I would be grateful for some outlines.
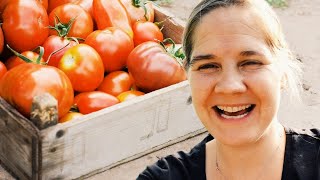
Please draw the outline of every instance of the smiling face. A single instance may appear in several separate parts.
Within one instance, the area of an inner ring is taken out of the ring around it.
[[[278,65],[270,50],[265,42],[260,26],[259,22],[250,9],[238,7],[229,7],[216,9],[202,17],[197,28],[195,30],[193,37],[194,42],[190,65],[188,72],[188,79],[190,83],[193,105],[201,121],[212,135],[221,142],[231,145],[240,145],[255,142],[263,135],[270,126],[271,122],[276,120],[277,111],[279,106],[282,74]]]

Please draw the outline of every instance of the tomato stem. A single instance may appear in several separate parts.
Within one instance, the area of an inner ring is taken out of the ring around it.
[[[148,20],[149,22],[149,19],[147,15],[148,11],[145,5],[146,3],[146,1],[134,0],[132,0],[132,5],[137,8],[138,8],[142,7],[144,10],[144,16],[147,22]]]
[[[8,45],[6,45],[8,49],[14,53],[14,55],[15,55],[23,60],[28,63],[34,63],[34,62],[25,56],[21,54],[14,50],[7,44]]]
[[[51,53],[50,54],[48,57],[47,62],[46,60],[46,64],[48,64],[50,60],[51,56],[57,53],[68,46],[69,44],[70,46],[70,42],[69,42],[64,46]],[[76,42],[78,42],[77,40]]]
[[[55,14],[54,25],[55,26],[49,26],[49,28],[54,30],[57,31],[59,37],[66,37],[70,31],[73,24],[75,20],[78,16],[75,17],[69,20],[68,23],[65,24],[61,22],[60,18]]]

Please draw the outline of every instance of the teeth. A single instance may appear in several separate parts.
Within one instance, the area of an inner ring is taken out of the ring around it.
[[[245,109],[251,107],[251,105],[245,105],[243,106],[234,107],[224,106],[217,106],[217,108],[219,108],[221,110],[232,113],[235,112],[237,112]]]
[[[230,116],[223,114],[221,114],[222,117],[228,119],[238,119],[242,118],[248,114],[249,113],[245,113],[237,116]]]

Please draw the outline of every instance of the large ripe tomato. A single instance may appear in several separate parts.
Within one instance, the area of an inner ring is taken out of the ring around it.
[[[130,89],[132,86],[132,82],[131,78],[127,72],[123,71],[114,71],[105,76],[104,80],[103,81],[96,90],[100,91],[116,96],[123,92],[130,90]]]
[[[49,25],[48,21],[48,17],[47,13],[45,9],[38,1],[29,0],[16,0],[9,3],[6,7],[3,14],[3,22],[2,26],[6,42],[14,49],[20,52],[31,50],[42,44],[48,36],[49,32],[48,25]]]
[[[97,30],[90,34],[86,39],[84,43],[89,45],[95,49],[100,55],[103,61],[104,67],[106,72],[110,72],[119,70],[123,69],[126,65],[128,54],[133,50],[134,46],[132,38],[122,30],[116,27],[111,27],[103,30]]]
[[[178,59],[176,59],[171,55],[159,44],[153,41],[149,41],[141,44],[134,49],[130,54],[128,58],[127,65],[128,69],[132,76],[136,85],[144,92],[148,92],[163,88],[176,83],[186,80],[186,74],[182,66],[178,63]]]
[[[106,108],[116,104],[119,103],[119,100],[115,97],[109,94],[103,92],[97,91],[94,91],[90,92],[84,92],[79,94],[74,98],[77,98],[77,106],[79,110],[79,112],[83,114],[87,114]]]
[[[59,6],[64,4],[71,3],[78,1],[79,0],[48,0],[48,9],[47,11],[49,15],[53,9]]]
[[[134,45],[137,46],[142,43],[145,42],[149,41],[162,42],[163,40],[163,34],[157,25],[152,22],[146,21],[136,21],[138,22],[134,23],[132,28],[133,30],[134,36],[133,41],[134,39]]]
[[[70,4],[64,4],[59,6],[52,10],[50,14],[49,15],[49,22],[50,26],[55,26],[60,32],[60,36],[64,37],[64,36],[80,38],[85,39],[93,30],[93,23],[92,18],[88,12],[84,10],[81,6],[74,4],[68,3]],[[65,29],[68,27],[68,24],[73,18],[74,20],[69,31],[67,33]],[[50,31],[50,35],[58,35],[58,31],[51,29]],[[59,23],[55,25],[55,22],[59,22],[59,19],[61,23]]]
[[[96,89],[100,84],[103,80],[104,76],[104,70],[103,63],[98,53],[91,47],[85,44],[79,44],[74,46],[67,50],[59,62],[58,67],[60,69],[68,76],[71,81],[74,90],[79,92],[92,91]]]
[[[7,72],[7,68],[6,67],[3,63],[4,62],[0,61],[0,81],[1,79],[5,74]]]
[[[0,55],[2,53],[4,45],[4,41],[3,32],[0,24]]]
[[[120,0],[124,7],[125,7],[129,17],[131,21],[131,25],[132,25],[137,21],[148,21],[153,22],[154,20],[154,9],[152,3],[153,2],[146,2],[131,0]],[[137,3],[138,2],[140,3]]]
[[[9,70],[19,65],[27,63],[19,57],[18,57],[14,55],[15,56],[10,57],[5,63],[6,66],[8,70]],[[20,54],[26,57],[31,60],[31,61],[36,62],[39,57],[39,54],[35,52],[31,51],[25,51]],[[41,63],[45,63],[44,59],[41,57],[40,61]]]
[[[2,15],[4,10],[8,3],[12,1],[13,0],[1,0],[0,3],[0,22],[2,19]]]
[[[132,33],[131,23],[127,13],[124,7],[120,1],[118,0],[93,0],[93,12],[95,21],[97,24],[98,29],[100,30],[104,29],[108,27],[118,27],[120,28],[130,35],[130,37],[133,37],[133,31]]]
[[[50,35],[52,36],[49,36],[42,46],[43,46],[44,50],[44,54],[43,57],[47,63],[47,60],[49,65],[57,67],[61,58],[68,49],[78,44],[77,42],[65,37],[61,37],[54,35]],[[49,57],[50,55],[50,58],[48,62],[48,59]],[[50,54],[51,54],[52,54],[51,57]]]
[[[89,13],[93,19],[93,0],[78,0],[73,3],[79,5],[82,7],[82,8],[88,12],[89,12]]]
[[[73,103],[73,91],[71,83],[67,76],[60,70],[54,67],[50,66],[36,64],[30,63],[25,63],[14,68],[8,71],[0,81],[0,96],[6,100],[10,104],[16,108],[20,113],[29,118],[31,109],[32,101],[35,96],[40,95],[44,93],[48,93],[57,99],[58,103],[58,112],[59,118],[65,115],[69,110]]]
[[[140,91],[132,90],[128,90],[130,91],[126,91],[118,95],[117,97],[121,103],[122,102],[127,101],[136,97],[144,95],[146,93],[144,93]]]
[[[46,11],[48,8],[48,0],[38,0],[43,6],[45,9]]]

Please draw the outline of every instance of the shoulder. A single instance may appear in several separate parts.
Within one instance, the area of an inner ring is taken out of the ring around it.
[[[288,177],[298,177],[298,179],[317,179],[317,177],[320,177],[320,129],[300,129],[286,128],[287,141],[286,146],[286,155],[285,164],[287,168]]]
[[[311,129],[302,129],[286,128],[286,135],[292,138],[295,144],[296,143],[305,143],[314,144],[315,146],[319,146],[320,140],[320,129],[315,128]]]
[[[154,164],[149,166],[138,176],[137,180],[156,179],[160,179],[167,180],[172,179],[176,180],[183,179],[185,180],[190,179],[205,179],[205,144],[214,138],[210,135],[209,135],[199,143],[187,153],[182,151],[180,151],[175,154],[164,157],[160,159]]]

